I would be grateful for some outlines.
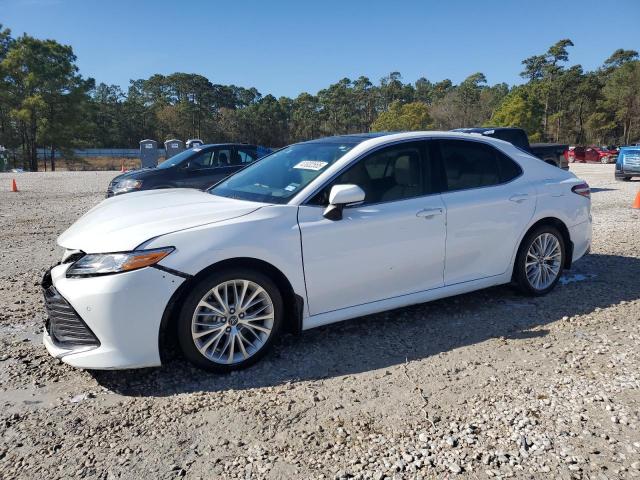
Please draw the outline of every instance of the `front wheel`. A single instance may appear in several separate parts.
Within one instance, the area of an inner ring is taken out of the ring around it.
[[[270,278],[260,272],[242,268],[237,268],[213,273],[201,280],[187,297],[181,310],[178,327],[179,343],[186,358],[199,367],[212,371],[222,373],[245,368],[253,364],[266,353],[278,334],[282,320],[283,304],[281,295],[277,287]]]
[[[541,226],[529,233],[523,241],[518,252],[514,269],[514,280],[521,291],[528,295],[537,296],[546,294],[554,288],[560,278],[565,258],[565,247],[563,237],[556,228],[549,226]]]

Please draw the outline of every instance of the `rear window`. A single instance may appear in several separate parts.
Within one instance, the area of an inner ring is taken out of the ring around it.
[[[528,145],[528,141],[523,131],[519,130],[497,130],[492,134],[486,134],[486,136],[490,136],[496,138],[506,141],[514,145],[525,149]]]

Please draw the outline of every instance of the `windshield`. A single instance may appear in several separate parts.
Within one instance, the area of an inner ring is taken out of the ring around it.
[[[239,172],[211,189],[210,193],[218,196],[253,201],[284,204],[347,152],[356,145],[352,143],[302,143],[286,147],[264,158]]]
[[[175,155],[170,158],[159,164],[156,168],[163,169],[170,168],[179,164],[183,161],[191,156],[195,153],[200,151],[200,148],[194,148],[185,150]]]

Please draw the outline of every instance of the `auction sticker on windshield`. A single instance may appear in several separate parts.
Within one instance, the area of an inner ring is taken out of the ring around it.
[[[329,162],[318,161],[304,160],[295,165],[293,168],[298,169],[317,171],[325,167]]]

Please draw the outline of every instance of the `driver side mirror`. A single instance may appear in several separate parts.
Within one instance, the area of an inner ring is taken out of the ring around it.
[[[345,184],[341,185],[334,185],[331,189],[329,196],[329,204],[323,212],[324,217],[331,220],[341,220],[344,207],[356,204],[361,203],[365,200],[365,192],[359,186],[352,184]]]

